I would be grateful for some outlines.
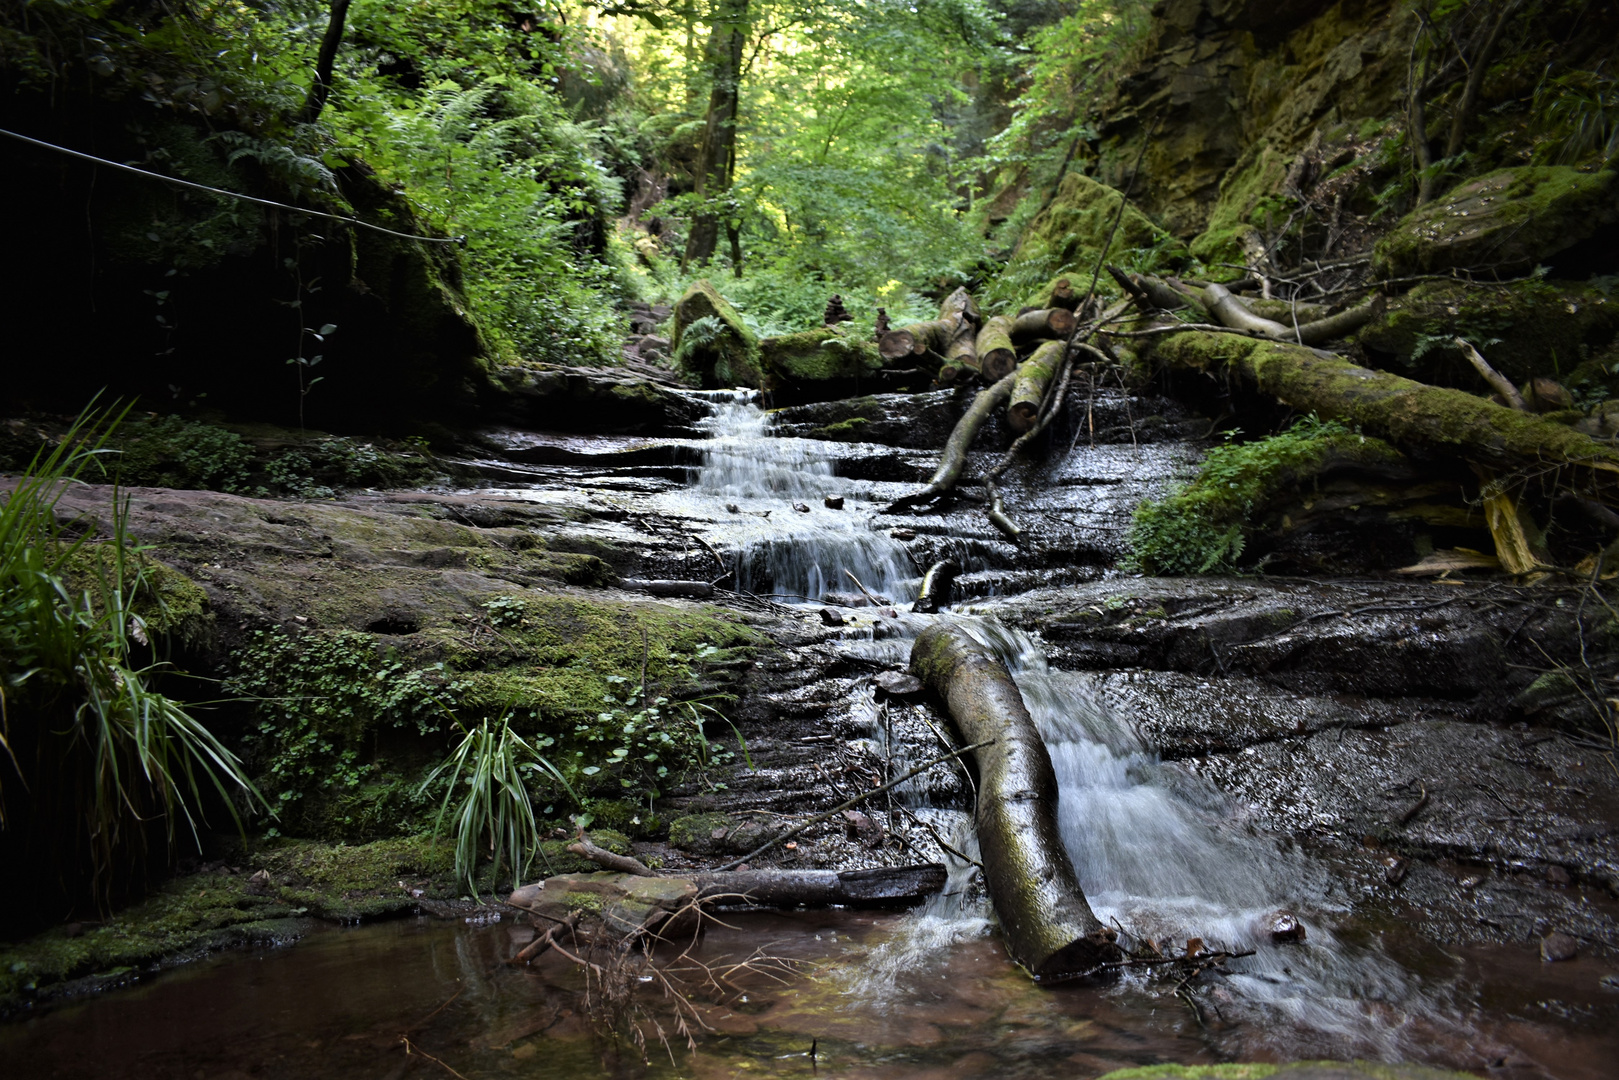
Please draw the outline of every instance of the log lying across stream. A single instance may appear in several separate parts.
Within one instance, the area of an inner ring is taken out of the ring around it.
[[[1089,908],[1060,837],[1055,816],[1057,786],[1050,758],[1007,668],[957,626],[941,621],[921,632],[911,654],[911,671],[944,700],[961,737],[971,744],[994,740],[973,755],[978,775],[977,829],[985,880],[1012,957],[1038,981],[1055,981],[1084,974],[1121,956],[1113,931],[1102,925]]]

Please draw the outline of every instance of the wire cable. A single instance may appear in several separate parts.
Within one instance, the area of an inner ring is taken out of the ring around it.
[[[291,205],[235,192],[157,173],[74,150],[0,128],[1,135],[76,158],[117,169],[166,183],[203,191],[261,205],[345,223],[402,238],[427,242],[456,244],[465,247],[466,236],[443,238],[400,232],[355,218]]]

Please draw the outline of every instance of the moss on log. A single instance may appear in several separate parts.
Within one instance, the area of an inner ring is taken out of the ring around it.
[[[883,369],[883,360],[876,343],[843,336],[833,328],[822,328],[765,339],[757,343],[761,367],[769,384],[776,385],[786,382],[819,382],[868,377]]]
[[[1020,434],[1033,428],[1038,418],[1041,403],[1048,387],[1060,364],[1064,349],[1063,341],[1048,341],[1043,344],[1027,359],[1018,365],[1007,409],[1007,420],[1012,429]]]
[[[1014,319],[1007,316],[996,316],[987,320],[978,332],[975,346],[978,358],[980,374],[987,380],[993,382],[1011,373],[1016,366],[1016,351],[1011,334]]]
[[[969,743],[996,740],[974,752],[979,792],[976,824],[986,884],[1000,922],[1010,955],[1038,981],[1053,981],[1082,974],[1119,956],[1114,933],[1099,922],[1088,905],[1060,837],[1056,819],[1057,786],[1050,758],[1007,668],[954,624],[941,621],[923,631],[912,646],[911,671],[943,699],[961,737]]]
[[[671,341],[672,355],[682,368],[699,376],[706,388],[723,388],[742,386],[761,388],[764,380],[759,364],[759,345],[757,337],[745,324],[736,310],[707,279],[699,279],[691,284],[674,308],[674,329]]]
[[[1202,372],[1226,369],[1250,386],[1298,410],[1360,426],[1365,432],[1404,446],[1438,451],[1507,470],[1579,465],[1607,473],[1619,473],[1619,450],[1538,415],[1514,411],[1463,391],[1432,386],[1360,366],[1342,358],[1297,345],[1209,331],[1188,331],[1165,335],[1154,343],[1153,356],[1172,367]]]

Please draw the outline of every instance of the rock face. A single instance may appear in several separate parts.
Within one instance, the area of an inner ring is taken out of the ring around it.
[[[1118,188],[1131,184],[1132,198],[1176,236],[1229,233],[1263,211],[1262,201],[1279,189],[1292,161],[1316,130],[1364,118],[1392,116],[1405,72],[1405,52],[1413,20],[1405,6],[1384,0],[1330,6],[1293,0],[1255,3],[1244,0],[1169,0],[1158,8],[1143,53],[1152,59],[1120,81],[1116,103],[1104,111],[1099,178]],[[1228,236],[1215,236],[1193,249],[1208,259]],[[1148,144],[1139,173],[1129,175],[1145,140]]]
[[[1614,191],[1613,172],[1582,173],[1568,166],[1506,168],[1466,182],[1438,200],[1411,213],[1376,248],[1374,266],[1388,277],[1463,269],[1507,276],[1521,273],[1557,258],[1600,236],[1619,221],[1619,192]]]

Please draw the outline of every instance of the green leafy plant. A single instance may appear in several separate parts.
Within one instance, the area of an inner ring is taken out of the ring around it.
[[[1147,500],[1136,509],[1129,535],[1131,554],[1126,565],[1143,572],[1162,575],[1190,575],[1234,572],[1243,553],[1252,515],[1295,479],[1319,467],[1328,455],[1351,444],[1360,450],[1368,440],[1337,421],[1322,421],[1312,415],[1299,420],[1283,433],[1244,443],[1230,443],[1209,451],[1198,477],[1161,501]]]
[[[91,890],[104,901],[121,873],[144,857],[150,822],[162,820],[166,844],[173,845],[180,820],[196,836],[205,789],[212,789],[235,818],[237,796],[258,807],[265,804],[234,754],[183,705],[152,688],[166,664],[138,661],[155,647],[147,620],[136,610],[138,599],[162,596],[149,587],[147,562],[126,531],[126,505],[115,489],[102,532],[91,520],[63,521],[58,509],[63,493],[102,465],[108,435],[125,413],[91,409],[82,414],[61,441],[39,454],[0,506],[0,750],[0,830],[33,830],[53,847],[59,878],[72,891],[80,873],[87,871]]]
[[[455,873],[477,895],[476,868],[485,851],[493,864],[490,876],[497,882],[503,862],[510,867],[516,880],[522,880],[539,842],[539,832],[525,777],[536,774],[546,783],[554,781],[578,803],[578,795],[560,772],[509,726],[509,713],[491,721],[487,717],[473,727],[454,721],[463,738],[422,784],[423,793],[441,777],[447,778],[447,788],[432,830],[441,836],[446,816],[450,816],[455,848]]]

